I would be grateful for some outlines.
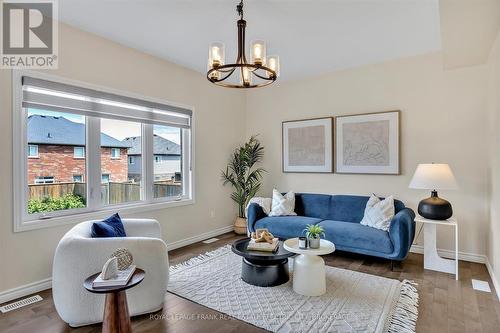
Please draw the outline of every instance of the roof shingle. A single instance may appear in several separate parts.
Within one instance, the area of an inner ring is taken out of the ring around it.
[[[40,115],[30,115],[27,122],[28,130],[28,144],[70,145],[75,146],[85,146],[85,125],[81,123],[77,123],[69,120],[64,117],[59,117]],[[101,132],[101,145],[102,147],[130,148],[132,146],[127,142],[118,140]]]

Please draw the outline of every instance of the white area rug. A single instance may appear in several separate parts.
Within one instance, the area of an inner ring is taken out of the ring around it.
[[[170,280],[168,290],[175,294],[238,319],[273,332],[303,333],[308,332],[396,332],[406,333],[414,332],[418,314],[418,292],[411,281],[400,281],[328,266],[326,267],[327,283],[327,293],[318,297],[309,297],[296,294],[292,287],[292,280],[277,287],[260,287],[249,285],[240,279],[242,258],[231,252],[230,246],[226,246],[171,268]],[[291,272],[294,260],[289,260]]]

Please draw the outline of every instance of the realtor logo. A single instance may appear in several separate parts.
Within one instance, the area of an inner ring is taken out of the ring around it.
[[[3,0],[1,7],[1,12],[0,16],[2,19],[1,30],[1,57],[0,68],[32,68],[53,69],[57,69],[57,43],[58,39],[57,32],[57,0],[34,0],[30,1],[14,0]]]

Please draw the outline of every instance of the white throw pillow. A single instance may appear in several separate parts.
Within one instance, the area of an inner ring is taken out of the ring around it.
[[[393,196],[389,196],[383,200],[381,200],[376,196],[372,194],[367,203],[366,206],[363,219],[360,223],[367,226],[387,231],[389,230],[390,223],[395,214],[394,204],[394,200]]]
[[[248,213],[248,207],[253,203],[257,203],[263,210],[266,215],[269,215],[272,205],[272,200],[271,198],[259,197],[254,197],[250,199],[246,208],[246,216],[248,216],[247,211]]]
[[[273,188],[272,209],[268,216],[283,216],[298,215],[294,212],[295,204],[295,194],[293,191],[289,191],[284,197],[279,191]]]

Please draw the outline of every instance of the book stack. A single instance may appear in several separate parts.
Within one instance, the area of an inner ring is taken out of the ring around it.
[[[247,250],[260,251],[268,252],[272,252],[276,251],[279,245],[279,239],[277,238],[273,238],[272,243],[264,242],[258,242],[257,243],[255,239],[250,239],[250,241],[248,245]]]
[[[126,286],[136,269],[136,265],[130,265],[127,269],[123,270],[118,270],[117,275],[113,278],[105,280],[102,278],[101,274],[97,276],[93,282],[93,287],[98,288],[117,287]]]

